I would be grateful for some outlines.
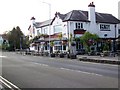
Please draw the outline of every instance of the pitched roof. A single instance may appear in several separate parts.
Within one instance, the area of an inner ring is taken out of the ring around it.
[[[102,23],[107,23],[116,24],[120,23],[120,20],[119,20],[111,14],[100,13],[96,13],[96,21]]]
[[[67,14],[60,14],[59,12],[57,13],[59,17],[63,20],[65,19],[63,18],[65,18]]]
[[[42,22],[37,22],[33,25],[37,28],[38,28],[46,26],[51,25],[51,24],[53,20],[52,18],[51,20],[47,20]]]
[[[82,21],[89,22],[88,17],[88,11],[77,10],[73,10],[71,11],[66,14],[62,14],[58,13],[59,17],[64,21]],[[120,20],[119,20],[111,14],[100,13],[96,12],[96,22],[103,23],[107,23],[116,24],[120,23]]]
[[[70,20],[71,21],[87,21],[88,22],[89,21],[87,15],[86,17],[86,13],[85,13],[80,10],[74,10],[70,12],[69,12],[64,19],[64,21]]]
[[[88,11],[77,10],[73,10],[65,14],[60,14],[62,13],[57,12],[57,14],[62,20],[63,21],[77,21],[90,22],[88,19]],[[120,20],[119,20],[111,14],[101,13],[96,12],[96,22],[101,23],[105,23],[116,24],[120,23]],[[44,21],[42,22],[37,22],[33,25],[37,28],[40,28],[46,26],[51,25],[55,18],[52,18],[54,19]]]

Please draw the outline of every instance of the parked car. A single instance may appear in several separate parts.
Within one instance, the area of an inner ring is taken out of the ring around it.
[[[77,55],[81,55],[85,54],[85,50],[83,49],[80,49],[76,50],[76,52]]]

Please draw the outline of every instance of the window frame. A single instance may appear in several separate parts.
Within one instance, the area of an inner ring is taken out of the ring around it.
[[[62,24],[56,25],[53,26],[54,33],[59,33],[62,32]],[[60,31],[56,31],[56,27],[58,27],[61,28],[59,29]],[[61,29],[61,30],[60,29]]]
[[[108,24],[100,24],[99,29],[100,27],[100,31],[112,31],[110,29],[110,25]]]
[[[76,22],[75,25],[75,29],[83,29],[83,23],[79,22]]]

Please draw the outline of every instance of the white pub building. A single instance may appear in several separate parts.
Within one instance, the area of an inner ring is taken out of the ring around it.
[[[30,33],[29,32],[30,38],[35,38],[33,37],[37,36],[41,34],[45,34],[49,36],[47,37],[45,37],[43,41],[43,39],[38,39],[40,40],[36,41],[37,44],[36,49],[33,45],[35,51],[36,50],[37,50],[39,44],[39,49],[42,48],[46,51],[49,51],[49,42],[53,41],[54,42],[53,51],[60,50],[64,51],[68,51],[68,40],[71,36],[77,38],[75,37],[80,37],[87,31],[94,34],[97,34],[101,39],[106,40],[106,39],[111,41],[110,49],[111,51],[114,50],[115,47],[114,42],[118,37],[120,34],[120,28],[118,27],[120,24],[120,20],[115,17],[111,14],[104,13],[100,13],[95,11],[95,6],[93,2],[88,5],[88,11],[77,10],[73,10],[65,14],[62,14],[58,12],[55,13],[55,17],[53,19],[41,22],[35,22],[35,18],[33,17],[31,18],[31,22],[32,22],[28,29]],[[77,42],[76,45],[77,45],[77,49],[81,49],[85,47],[79,42]],[[62,33],[62,42],[60,41],[59,36],[60,33]],[[41,47],[41,45],[43,42],[46,43],[45,45]],[[63,43],[62,46],[59,44]],[[98,47],[100,46],[99,44]]]

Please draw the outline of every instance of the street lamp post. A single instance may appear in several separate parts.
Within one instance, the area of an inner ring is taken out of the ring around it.
[[[20,50],[22,50],[22,37],[20,35]]]
[[[51,4],[46,2],[41,2],[47,4],[49,7],[49,20],[51,20]],[[51,24],[49,24],[49,56],[51,51],[50,50],[50,34],[51,28]]]
[[[115,35],[114,46],[114,52],[116,52],[116,36],[117,38],[116,33],[117,33],[116,30],[116,23],[115,26]]]

